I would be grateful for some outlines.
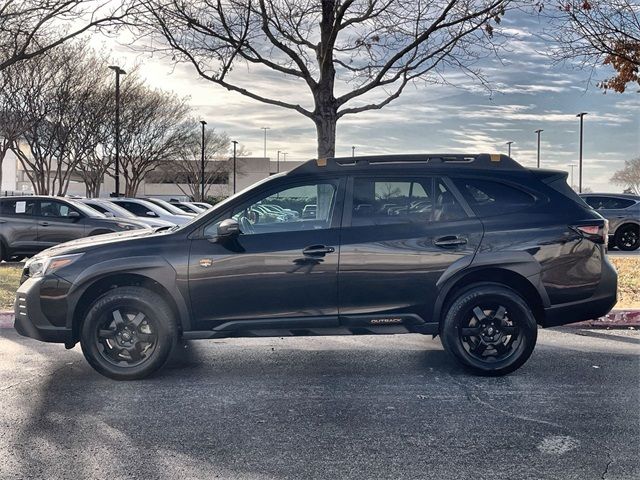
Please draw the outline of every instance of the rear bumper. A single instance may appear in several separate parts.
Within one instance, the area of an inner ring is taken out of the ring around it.
[[[72,332],[70,328],[63,327],[52,325],[42,311],[41,304],[40,290],[43,278],[31,278],[21,285],[17,291],[14,306],[15,317],[14,328],[20,335],[47,342],[64,343],[70,343],[72,340]]]
[[[617,301],[617,274],[615,269],[605,255],[602,262],[602,276],[599,284],[593,295],[587,299],[558,305],[554,305],[544,309],[545,316],[541,326],[545,327],[551,327],[569,324],[587,320],[596,319],[605,315],[614,307]]]

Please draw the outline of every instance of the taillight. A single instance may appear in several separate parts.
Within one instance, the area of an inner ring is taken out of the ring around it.
[[[607,245],[608,235],[608,220],[601,220],[600,222],[592,224],[588,224],[576,225],[572,226],[573,230],[579,233],[584,237],[594,242],[603,244]]]

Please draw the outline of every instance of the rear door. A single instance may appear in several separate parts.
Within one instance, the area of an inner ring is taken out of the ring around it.
[[[373,315],[395,313],[413,313],[428,321],[437,296],[436,283],[444,271],[454,262],[465,258],[470,262],[482,239],[483,228],[481,223],[462,202],[447,180],[432,176],[397,175],[391,176],[354,177],[350,182],[345,203],[345,215],[341,237],[339,277],[339,309],[341,318],[357,315]]]
[[[83,214],[67,203],[58,200],[48,199],[39,199],[38,222],[38,241],[44,248],[80,238],[85,236],[86,227]]]
[[[35,215],[36,203],[36,199],[15,198],[3,198],[0,203],[0,234],[5,244],[11,252],[22,253],[26,254],[36,252],[40,250],[37,237],[37,219]]]

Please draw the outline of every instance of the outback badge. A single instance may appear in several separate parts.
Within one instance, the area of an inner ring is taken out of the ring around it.
[[[209,267],[213,264],[213,260],[210,258],[203,258],[199,260],[199,264],[200,266],[205,268]]]

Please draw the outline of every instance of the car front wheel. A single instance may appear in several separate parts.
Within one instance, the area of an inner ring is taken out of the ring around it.
[[[166,362],[177,339],[177,330],[171,309],[159,295],[147,289],[139,287],[118,287],[99,297],[90,308],[82,325],[80,342],[84,356],[94,369],[105,376],[119,380],[131,380],[143,378],[158,370]]]
[[[441,339],[445,350],[472,373],[491,376],[505,375],[514,371],[525,363],[533,351],[537,337],[537,326],[534,316],[524,299],[512,289],[498,284],[488,284],[467,289],[452,302],[447,310],[441,329]]]

